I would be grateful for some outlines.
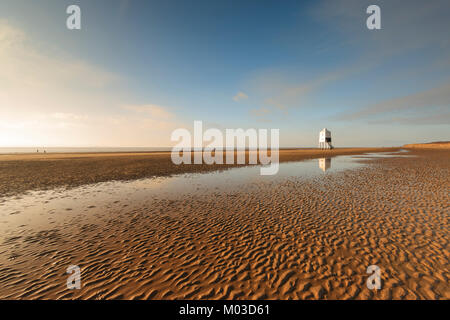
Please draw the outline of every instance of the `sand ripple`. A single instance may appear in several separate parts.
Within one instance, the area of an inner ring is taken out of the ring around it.
[[[232,192],[212,192],[178,199],[149,199],[143,207],[123,207],[124,198],[107,211],[94,207],[88,209],[93,219],[70,220],[64,218],[51,229],[39,230],[30,229],[4,239],[0,246],[0,298],[119,299],[449,299],[449,172],[449,153],[421,151],[418,158],[396,158],[378,159],[366,168],[329,175],[313,180],[291,179],[282,182],[256,183],[245,189]],[[82,274],[82,290],[66,290],[66,267],[72,264],[80,265]],[[368,290],[366,268],[373,263],[381,268],[382,290]],[[65,216],[73,215],[70,210]]]

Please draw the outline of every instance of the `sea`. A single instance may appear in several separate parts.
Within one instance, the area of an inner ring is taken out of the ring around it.
[[[90,153],[113,152],[144,152],[167,151],[171,151],[172,147],[13,147],[0,147],[0,154],[14,154],[37,153],[43,153],[44,151],[47,153]]]

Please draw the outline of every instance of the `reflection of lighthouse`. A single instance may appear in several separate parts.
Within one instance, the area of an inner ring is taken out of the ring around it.
[[[331,158],[319,158],[319,168],[323,171],[325,172],[327,170],[331,167]]]

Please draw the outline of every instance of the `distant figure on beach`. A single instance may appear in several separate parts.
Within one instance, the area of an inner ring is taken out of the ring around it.
[[[39,149],[38,148],[36,152],[39,153]]]

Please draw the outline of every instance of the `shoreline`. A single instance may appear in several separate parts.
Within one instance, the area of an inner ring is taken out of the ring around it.
[[[60,153],[18,154],[0,155],[0,197],[17,195],[33,190],[47,190],[58,187],[75,187],[87,184],[117,180],[124,181],[144,178],[170,176],[177,174],[210,172],[248,165],[248,157],[249,151],[245,151],[246,155],[246,164],[186,164],[174,165],[171,160],[171,152],[115,153]],[[279,162],[299,161],[303,160],[344,155],[355,155],[373,152],[394,152],[400,150],[400,146],[395,148],[339,148],[330,150],[308,149],[280,149],[279,154]]]

